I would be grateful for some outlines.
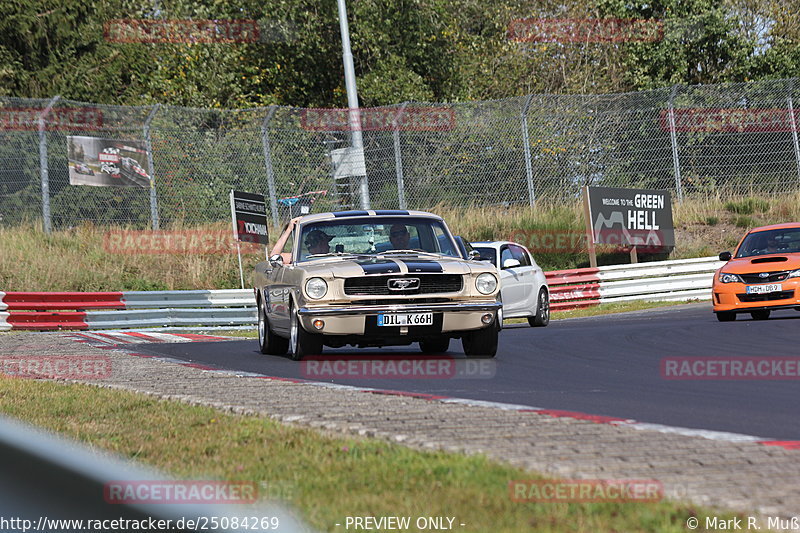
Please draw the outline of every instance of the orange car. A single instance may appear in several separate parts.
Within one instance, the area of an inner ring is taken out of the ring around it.
[[[749,312],[754,320],[761,320],[769,318],[771,311],[777,309],[800,309],[800,223],[786,223],[755,228],[747,233],[736,248],[735,255],[725,251],[719,255],[719,259],[728,262],[716,272],[713,283],[713,309],[719,321],[731,321],[736,319],[736,313]]]

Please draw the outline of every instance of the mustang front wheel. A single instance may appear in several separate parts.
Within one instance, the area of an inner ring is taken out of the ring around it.
[[[446,352],[449,348],[450,340],[449,338],[439,338],[437,339],[422,341],[419,343],[422,353],[427,354],[438,354]]]
[[[469,357],[476,357],[493,358],[496,354],[498,343],[498,336],[499,330],[495,324],[485,328],[467,333],[462,337],[462,344],[465,354]]]
[[[291,358],[294,360],[299,360],[308,355],[317,355],[321,354],[323,347],[322,339],[321,335],[308,333],[299,323],[299,317],[293,307],[290,311],[291,320],[290,323],[290,337],[289,342],[291,350]]]

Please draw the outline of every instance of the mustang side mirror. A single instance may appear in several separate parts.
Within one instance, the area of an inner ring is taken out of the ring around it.
[[[504,261],[502,265],[503,269],[507,269],[517,267],[521,265],[520,261],[516,259],[510,258],[509,258]]]
[[[283,257],[279,254],[275,254],[269,258],[269,263],[274,267],[275,267],[283,265]]]
[[[481,259],[481,255],[479,251],[477,250],[470,250],[468,254],[468,259],[471,260],[476,261]]]
[[[719,260],[724,261],[730,261],[732,257],[732,256],[731,252],[727,251],[726,251],[719,254]]]

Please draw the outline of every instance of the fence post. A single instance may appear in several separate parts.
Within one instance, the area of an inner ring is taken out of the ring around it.
[[[531,157],[527,116],[528,110],[534,95],[528,95],[522,110],[521,117],[521,122],[526,171],[527,185],[528,189],[529,203],[530,207],[534,207],[535,201],[535,195]]]
[[[150,130],[150,126],[153,119],[160,108],[160,104],[155,104],[148,116],[145,122],[143,130],[145,140],[147,155],[147,159],[150,172],[150,200],[151,220],[152,230],[156,231],[160,229],[160,222],[157,201],[157,197],[155,183],[155,171],[152,153],[152,148]]]
[[[407,210],[407,204],[405,194],[404,177],[400,141],[399,128],[398,126],[401,120],[408,102],[403,102],[400,107],[392,123],[394,151],[396,167],[396,175],[398,195],[398,203],[399,209]]]
[[[271,105],[262,123],[261,131],[262,137],[262,143],[264,155],[271,212],[274,226],[278,227],[279,223],[278,211],[274,177],[274,171],[271,159],[271,152],[268,131],[269,123],[277,110],[277,106]]]
[[[683,202],[683,196],[681,174],[678,147],[677,142],[675,121],[674,112],[674,100],[679,86],[677,84],[673,86],[669,99],[668,115],[669,119],[673,161],[675,177],[676,193],[679,202]]]
[[[798,136],[796,120],[793,107],[793,100],[794,80],[792,80],[789,87],[788,106],[793,141],[793,145],[796,161],[798,176],[799,181],[800,179],[800,146],[798,143]]]
[[[45,233],[51,233],[52,229],[49,188],[49,177],[47,143],[45,124],[46,117],[50,112],[55,103],[60,99],[60,94],[52,98],[40,115],[38,121],[39,147],[40,176],[41,184],[42,205],[43,227]]]

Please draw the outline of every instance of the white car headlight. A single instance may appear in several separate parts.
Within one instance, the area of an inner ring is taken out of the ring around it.
[[[736,274],[720,273],[718,278],[721,283],[741,283],[743,282],[740,277]]]
[[[475,281],[475,286],[478,291],[482,294],[490,294],[496,290],[497,286],[497,278],[493,274],[489,273],[483,273],[478,276]]]
[[[314,277],[307,280],[305,286],[305,291],[309,298],[314,299],[320,299],[324,297],[327,293],[328,289],[327,283],[322,278]]]

